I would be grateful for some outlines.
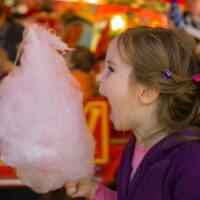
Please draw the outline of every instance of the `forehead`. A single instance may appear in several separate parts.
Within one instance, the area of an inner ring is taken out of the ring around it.
[[[121,48],[120,50],[118,49],[122,47],[119,47],[118,43],[118,39],[116,36],[111,42],[108,49],[106,56],[106,60],[110,60],[116,63],[125,65],[129,65],[125,60],[122,55],[121,52],[122,54]]]
[[[111,42],[108,48],[107,55],[107,57],[112,57],[113,55],[117,56],[115,55],[119,55],[119,53],[117,44],[117,40],[115,37]]]
[[[118,43],[118,37],[115,37],[111,42],[108,49],[106,56],[106,60],[111,60],[116,63],[122,64],[124,66],[128,66],[130,67],[131,65],[129,60],[126,54],[125,55],[123,48],[124,50],[123,46],[119,46]]]

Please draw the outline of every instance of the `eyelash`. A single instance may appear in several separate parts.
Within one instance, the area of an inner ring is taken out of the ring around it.
[[[110,66],[108,66],[108,68],[110,72],[114,72],[114,69]]]

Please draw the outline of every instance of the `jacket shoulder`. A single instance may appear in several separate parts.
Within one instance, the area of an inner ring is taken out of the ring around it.
[[[170,178],[174,186],[173,191],[174,197],[175,199],[179,199],[186,200],[199,198],[200,194],[200,189],[199,191],[200,185],[200,142],[193,142],[195,143],[186,144],[181,147],[181,149],[172,160],[171,167],[171,169]]]

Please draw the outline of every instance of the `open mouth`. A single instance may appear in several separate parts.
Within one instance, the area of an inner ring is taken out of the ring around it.
[[[113,120],[113,109],[111,103],[109,99],[106,95],[102,90],[100,87],[99,92],[100,96],[102,97],[108,102],[109,106],[109,118],[112,122]]]
[[[101,88],[100,86],[99,91],[100,96],[105,97],[105,95],[102,89],[102,86]]]

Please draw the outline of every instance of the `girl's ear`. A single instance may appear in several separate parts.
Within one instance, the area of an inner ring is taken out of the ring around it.
[[[158,89],[154,88],[150,88],[145,86],[141,86],[140,88],[139,95],[139,99],[142,104],[147,105],[152,103],[156,101],[159,96],[159,94],[160,94]]]

